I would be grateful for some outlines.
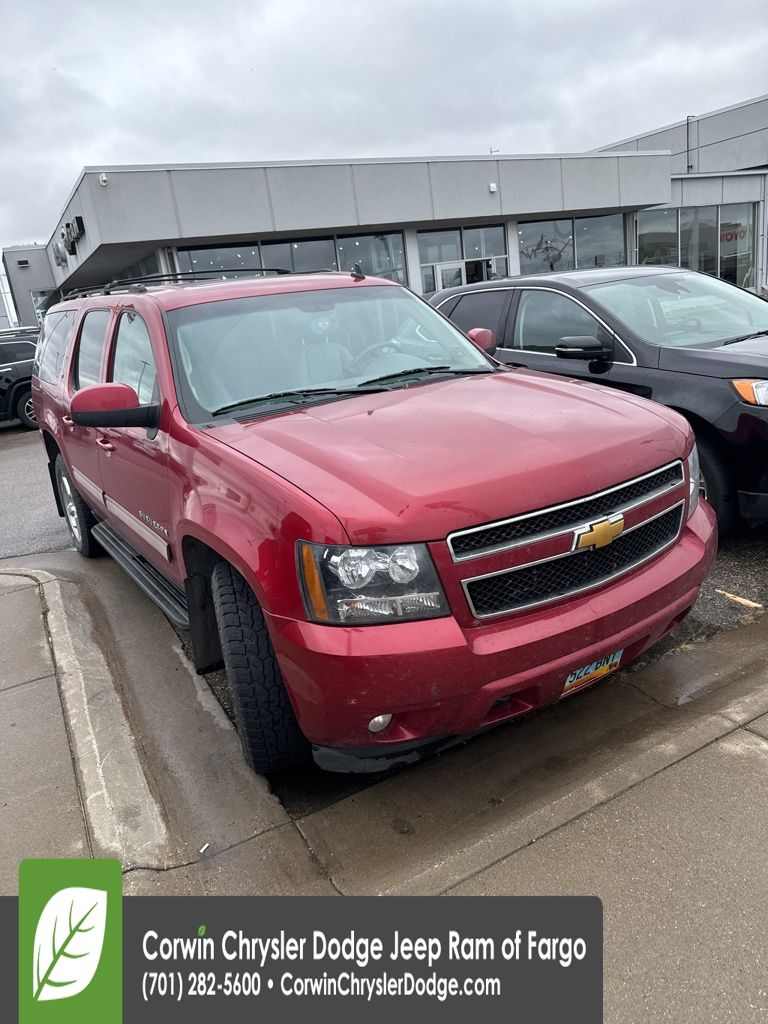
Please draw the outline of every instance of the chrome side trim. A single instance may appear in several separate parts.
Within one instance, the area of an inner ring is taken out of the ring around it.
[[[72,473],[77,489],[90,498],[91,501],[95,501],[101,509],[105,506],[101,488],[92,481],[77,468],[73,467]]]
[[[108,496],[105,496],[105,504],[108,512],[130,529],[146,543],[160,554],[166,561],[170,561],[170,551],[168,543],[138,518]]]
[[[677,503],[625,531],[621,536],[625,536],[667,514],[674,509],[679,509],[678,529],[674,537],[644,557],[624,567],[617,572],[606,576],[588,585],[564,591],[556,596],[488,613],[478,614],[471,599],[468,589],[469,584],[483,579],[510,574],[519,570],[557,560],[575,557],[580,552],[569,552],[516,566],[484,574],[461,581],[467,603],[474,618],[484,620],[523,611],[546,604],[550,604],[595,589],[615,580],[646,563],[676,543],[680,536],[684,523],[685,499]]]
[[[628,480],[609,488],[560,504],[546,507],[531,512],[457,531],[449,534],[446,541],[453,561],[457,563],[475,559],[541,540],[570,533],[575,529],[607,514],[616,514],[633,510],[684,484],[685,480],[685,471],[682,460],[676,460],[648,473]],[[676,466],[681,469],[681,481],[659,488],[631,504],[618,507],[610,512],[592,516],[576,523],[570,527],[532,534],[525,538],[490,547],[483,548],[463,555],[455,555],[453,548],[453,539],[501,527],[600,498],[611,493],[662,473]]]

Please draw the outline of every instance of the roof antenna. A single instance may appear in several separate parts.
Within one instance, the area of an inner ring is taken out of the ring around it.
[[[356,280],[365,280],[365,275],[359,263],[354,263],[351,272],[351,276]]]

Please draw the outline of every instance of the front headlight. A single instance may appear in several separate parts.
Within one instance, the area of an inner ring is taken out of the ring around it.
[[[450,614],[447,602],[426,545],[414,544],[368,547],[335,546],[298,542],[298,570],[307,613],[312,620],[319,622],[354,625],[375,624],[433,618]]]
[[[733,379],[731,383],[743,401],[753,405],[768,406],[768,380],[750,379]]]
[[[688,515],[689,519],[694,512],[698,504],[701,483],[700,474],[700,465],[698,451],[695,442],[693,448],[689,455],[687,461],[689,480],[689,494]]]

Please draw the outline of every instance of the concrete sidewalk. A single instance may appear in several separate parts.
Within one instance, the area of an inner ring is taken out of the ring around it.
[[[122,860],[126,894],[233,894],[335,893],[290,818],[264,781],[244,764],[234,730],[203,682],[191,670],[167,621],[112,561],[104,559],[89,567],[72,551],[25,559],[38,565],[19,567],[0,562],[0,629],[5,655],[0,663],[0,796],[5,827],[0,832],[0,894],[15,894],[19,861],[24,857],[112,856]],[[83,570],[94,585],[92,591],[81,584]]]
[[[18,864],[23,857],[83,857],[92,853],[56,678],[55,669],[43,616],[43,593],[41,583],[34,576],[0,575],[0,631],[3,653],[0,663],[0,783],[4,827],[0,831],[0,893],[16,893]]]

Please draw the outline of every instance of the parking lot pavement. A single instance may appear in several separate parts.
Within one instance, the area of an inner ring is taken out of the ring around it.
[[[82,685],[91,709],[102,714],[101,735],[128,739],[165,831],[163,843],[139,858],[131,830],[124,885],[128,894],[598,893],[606,905],[606,1018],[618,1021],[757,1020],[766,1007],[760,941],[768,879],[764,849],[767,811],[763,794],[768,757],[768,674],[765,661],[768,617],[675,649],[636,672],[618,674],[567,700],[487,733],[428,762],[355,789],[357,782],[325,775],[321,804],[298,811],[278,801],[266,781],[245,768],[231,723],[203,680],[195,675],[166,619],[109,558],[88,562],[69,551],[4,560],[0,573],[49,572],[68,593],[67,610],[79,601],[84,618],[70,645],[89,658]],[[3,743],[3,801],[14,824],[0,843],[0,891],[13,891],[19,854],[31,848],[58,850],[66,838],[74,851],[94,849],[93,784],[81,763],[83,719],[68,712],[66,731],[38,702],[66,690],[59,657],[56,674],[26,661],[40,645],[15,637],[18,670],[27,682],[9,689],[19,700],[3,726],[19,731]],[[24,814],[13,804],[15,786],[37,780],[34,756],[59,766],[56,789],[40,794],[41,814]],[[127,814],[125,776],[105,759],[107,793]],[[28,602],[29,589],[18,586],[0,602]],[[51,830],[50,804],[73,821]],[[85,808],[86,839],[77,825],[79,806]],[[93,688],[94,651],[104,658]],[[48,626],[54,644],[58,633],[48,610]],[[40,695],[32,678],[45,671]],[[41,728],[53,739],[40,746]]]
[[[0,423],[0,558],[28,553],[66,549],[71,543],[68,532],[63,520],[59,518],[53,500],[45,453],[39,433],[25,430],[18,423]]]

